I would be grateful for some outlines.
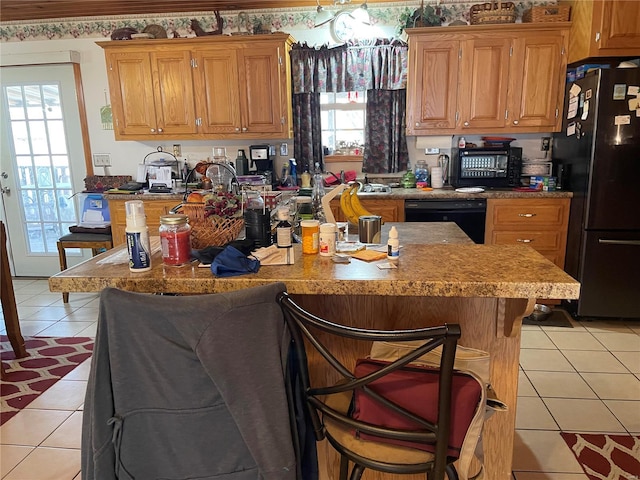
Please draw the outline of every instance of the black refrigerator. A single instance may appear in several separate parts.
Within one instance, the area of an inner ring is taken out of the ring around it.
[[[568,304],[575,314],[586,317],[640,318],[640,109],[639,105],[640,68],[600,69],[588,73],[582,78],[566,85],[563,130],[553,136],[553,158],[558,174],[562,176],[562,188],[573,192],[570,213],[565,270],[582,284],[579,301]]]

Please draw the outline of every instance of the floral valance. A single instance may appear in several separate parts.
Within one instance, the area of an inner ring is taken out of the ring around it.
[[[310,93],[364,91],[373,89],[396,90],[406,88],[408,47],[406,43],[396,40],[379,39],[373,43],[351,43],[331,48],[325,46],[317,48],[301,44],[294,45],[291,51],[293,86],[293,93]]]

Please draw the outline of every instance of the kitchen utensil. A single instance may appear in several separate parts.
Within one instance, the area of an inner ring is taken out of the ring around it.
[[[438,158],[438,164],[442,169],[442,173],[443,185],[447,185],[449,178],[449,172],[450,158],[449,156],[445,154],[441,154]]]

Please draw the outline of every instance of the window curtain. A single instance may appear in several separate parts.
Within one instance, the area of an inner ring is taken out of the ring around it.
[[[312,173],[315,171],[315,162],[319,163],[322,170],[324,170],[322,159],[321,117],[320,108],[320,93],[313,92],[311,93],[299,93],[293,95],[293,103],[292,107],[293,111],[294,157],[297,161],[296,170],[299,175],[306,171]]]
[[[407,167],[408,157],[404,127],[404,112],[401,117],[394,116],[387,122],[379,122],[377,117],[388,117],[389,108],[404,111],[406,95],[379,94],[389,99],[383,101],[377,98],[378,92],[393,91],[405,91],[407,74],[407,44],[396,40],[378,39],[373,41],[350,43],[332,48],[326,46],[315,48],[302,44],[294,45],[291,52],[294,114],[294,137],[296,144],[294,151],[296,155],[304,154],[305,149],[316,155],[314,160],[305,156],[299,156],[305,166],[318,161],[322,167],[321,123],[319,101],[317,110],[300,106],[311,102],[299,96],[312,93],[331,92],[368,91],[376,98],[370,108],[367,100],[367,119],[376,119],[376,129],[370,134],[367,126],[363,170],[372,173],[395,172]],[[393,158],[381,158],[387,152],[398,152]],[[385,141],[394,143],[385,146]],[[370,147],[373,153],[367,153]],[[298,165],[299,173],[303,169]],[[391,98],[394,104],[388,103]]]
[[[363,171],[369,173],[388,173],[406,170],[408,163],[408,151],[405,133],[406,101],[406,89],[398,90],[369,90],[367,94],[365,148],[364,152]]]

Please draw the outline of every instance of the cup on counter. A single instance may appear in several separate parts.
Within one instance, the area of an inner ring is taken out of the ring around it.
[[[361,243],[376,244],[380,244],[381,234],[381,229],[382,217],[377,215],[368,215],[366,216],[360,216],[359,219],[358,229],[359,233],[359,240]]]
[[[443,168],[438,166],[434,166],[432,167],[431,168],[431,184],[432,188],[443,188]]]

